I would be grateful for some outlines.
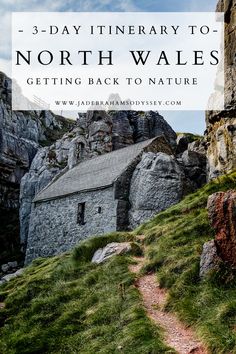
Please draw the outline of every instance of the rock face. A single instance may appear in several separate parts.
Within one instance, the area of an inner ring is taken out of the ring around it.
[[[191,190],[193,190],[202,187],[206,182],[206,156],[203,154],[196,151],[192,151],[190,146],[182,155],[180,160],[179,161],[183,168],[185,172],[186,178],[188,179],[191,186]]]
[[[125,254],[131,251],[132,247],[131,247],[130,243],[126,242],[122,243],[111,243],[107,245],[103,248],[99,249],[95,252],[91,261],[93,263],[99,264],[104,262],[108,259],[116,255],[120,255]]]
[[[231,118],[222,118],[212,123],[208,126],[208,138],[209,142],[208,153],[208,175],[209,179],[215,178],[221,175],[231,171],[236,168],[236,118]],[[228,114],[231,114],[235,115],[232,112]]]
[[[225,78],[225,110],[220,112],[216,111],[207,112],[206,118],[207,128],[206,134],[208,146],[207,156],[208,158],[208,175],[209,179],[213,178],[230,171],[236,168],[236,88],[235,84],[236,76],[236,63],[235,59],[236,43],[236,29],[235,25],[236,11],[236,3],[232,0],[220,0],[216,9],[219,11],[225,12],[225,66],[224,70]]]
[[[179,134],[177,138],[177,150],[176,148],[177,160],[184,171],[186,179],[188,182],[185,187],[186,189],[188,184],[188,189],[186,192],[194,190],[203,186],[206,182],[206,168],[207,164],[206,157],[206,143],[205,138],[201,137],[197,137],[192,134],[188,134],[184,133],[185,134]]]
[[[65,130],[68,130],[71,125],[68,121],[49,112],[41,111],[29,111],[25,112],[21,111],[11,111],[11,80],[2,73],[0,73],[0,219],[1,225],[0,236],[1,248],[0,261],[8,260],[9,254],[8,250],[17,248],[18,242],[18,238],[19,230],[18,226],[19,222],[18,214],[19,210],[19,192],[21,179],[28,170],[35,155],[41,144],[49,144],[59,138]]]
[[[226,192],[221,192],[215,193],[209,197],[207,206],[208,210],[209,218],[212,226],[216,232],[215,241],[218,253],[222,260],[235,267],[236,265],[236,191],[231,190]]]
[[[170,144],[175,151],[176,145],[176,134],[163,117],[156,112],[151,111],[147,112],[137,111],[119,111],[111,113],[112,121],[112,134],[113,150],[128,146],[128,145],[146,140],[162,135]]]
[[[86,117],[86,121],[85,130],[88,136],[87,141],[91,155],[95,156],[112,151],[112,138],[111,134],[112,130],[112,120],[110,115],[104,111],[88,111]]]
[[[129,199],[131,206],[129,214],[130,224],[133,229],[135,227],[144,221],[151,218],[155,214],[180,201],[184,194],[184,172],[178,164],[174,157],[161,152],[155,153],[149,152],[144,154],[141,161],[137,166],[133,174],[131,182]]]
[[[131,182],[129,200],[131,205],[129,215],[130,224],[132,228],[137,226],[157,213],[179,202],[183,196],[201,187],[206,181],[206,156],[205,143],[203,139],[199,137],[197,141],[193,141],[194,136],[190,134],[180,134],[177,139],[177,149],[172,150],[172,154],[167,154],[163,152],[143,154],[142,160],[135,169]],[[169,140],[170,146],[173,146]]]
[[[188,134],[182,133],[180,134],[178,134],[176,142],[177,143],[177,147],[176,152],[177,154],[181,154],[188,149],[189,144],[192,143],[192,139],[193,135],[192,134]]]

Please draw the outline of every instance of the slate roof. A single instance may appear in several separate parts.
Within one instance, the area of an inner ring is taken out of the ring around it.
[[[36,195],[34,202],[44,201],[61,197],[79,192],[93,190],[101,189],[112,185],[114,182],[136,157],[157,138],[152,139],[128,146],[128,147],[113,151],[97,157],[81,162],[73,168],[66,172]]]

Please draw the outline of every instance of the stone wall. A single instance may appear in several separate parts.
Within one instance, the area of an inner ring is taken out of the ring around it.
[[[64,198],[52,200],[41,203],[35,203],[31,215],[29,231],[28,244],[25,263],[27,264],[37,257],[45,257],[61,253],[70,249],[76,245],[80,241],[92,235],[99,235],[117,230],[117,205],[118,201],[114,200],[114,189],[111,187],[102,190],[79,193],[74,195],[68,196]],[[85,224],[80,226],[77,222],[78,203],[85,202]],[[101,207],[101,213],[98,212],[98,207]]]

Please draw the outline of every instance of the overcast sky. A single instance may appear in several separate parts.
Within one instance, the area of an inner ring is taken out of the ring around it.
[[[130,0],[0,0],[0,15],[1,19],[0,24],[0,70],[11,76],[10,65],[11,67],[11,12],[18,11],[48,11],[131,11],[182,12],[180,11],[194,12],[215,11],[216,5],[216,0],[136,0],[138,1]],[[160,112],[176,131],[185,131],[202,134],[205,129],[205,125],[204,112],[199,111],[195,112],[165,112]]]

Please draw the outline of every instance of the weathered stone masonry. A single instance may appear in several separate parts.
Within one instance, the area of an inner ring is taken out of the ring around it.
[[[26,263],[29,263],[31,260],[40,256],[44,257],[60,253],[66,251],[91,234],[98,235],[116,230],[117,224],[116,218],[118,201],[114,199],[114,188],[110,187],[99,191],[92,191],[79,193],[58,199],[35,203],[31,216],[28,245],[26,256]],[[79,225],[77,221],[78,209],[78,204],[85,202],[85,225]]]

